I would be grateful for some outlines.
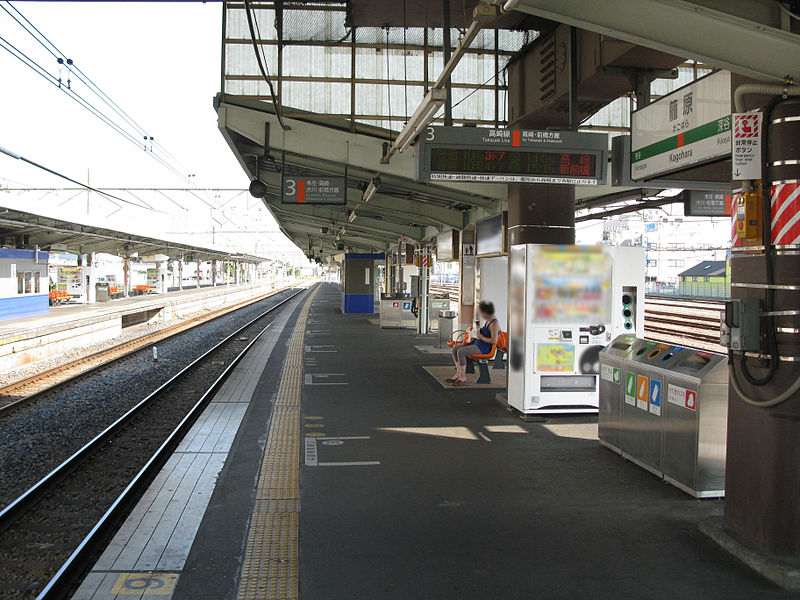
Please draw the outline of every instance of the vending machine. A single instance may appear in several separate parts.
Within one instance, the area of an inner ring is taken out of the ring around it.
[[[509,260],[509,368],[507,402],[523,415],[542,413],[597,413],[599,402],[600,351],[616,336],[624,333],[643,335],[645,251],[640,247],[528,245],[511,246]]]

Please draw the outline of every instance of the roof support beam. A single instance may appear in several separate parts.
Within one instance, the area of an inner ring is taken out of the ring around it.
[[[323,235],[322,228],[328,228],[329,232],[335,236],[343,227],[350,232],[358,235],[364,239],[368,239],[378,243],[391,242],[397,240],[399,236],[390,233],[380,232],[370,228],[344,222],[333,222],[323,217],[287,212],[282,212],[274,206],[269,206],[269,208],[277,213],[282,221],[289,223],[295,223],[307,226],[311,235]]]
[[[385,234],[377,234],[373,231],[355,227],[351,225],[346,225],[330,226],[327,233],[322,233],[322,230],[329,222],[322,219],[305,217],[297,215],[285,214],[280,215],[283,220],[291,227],[297,229],[296,225],[301,225],[307,233],[313,236],[323,237],[328,236],[334,239],[337,235],[342,238],[341,230],[344,228],[346,234],[362,239],[381,246],[395,241],[397,237]]]
[[[404,236],[414,239],[420,239],[423,234],[422,228],[399,224],[379,219],[369,217],[359,213],[354,223],[348,224],[348,211],[339,207],[335,208],[323,205],[307,206],[279,205],[270,201],[271,207],[282,214],[293,213],[302,216],[311,216],[323,218],[329,221],[334,221],[341,225],[351,226],[357,224],[357,226],[386,233],[395,237]]]
[[[307,240],[308,236],[314,239],[326,240],[334,247],[338,241],[340,241],[349,246],[358,247],[366,249],[376,249],[385,250],[390,244],[388,241],[369,238],[353,232],[346,231],[344,235],[339,235],[339,240],[337,238],[337,232],[330,232],[326,234],[320,233],[319,228],[305,221],[300,220],[296,220],[292,217],[286,220],[286,229],[294,235],[290,235],[294,240],[298,235],[305,236],[305,240],[298,244],[301,249],[305,249],[308,245]]]
[[[605,0],[601,2],[588,2],[584,0],[517,0],[515,10],[593,31],[664,52],[693,59],[761,80],[782,81],[788,75],[800,81],[800,36],[778,28],[780,22],[779,7],[774,6],[775,15],[749,13],[737,14],[733,12],[754,3],[736,3],[725,0],[706,0],[702,3],[679,0]]]

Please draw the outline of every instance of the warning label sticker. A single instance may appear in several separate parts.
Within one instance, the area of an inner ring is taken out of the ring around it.
[[[762,177],[761,141],[762,113],[733,113],[733,122],[732,163],[732,176],[733,180],[758,179]]]
[[[682,387],[670,384],[668,390],[668,402],[690,410],[695,411],[697,402],[696,397],[696,391],[687,389]]]

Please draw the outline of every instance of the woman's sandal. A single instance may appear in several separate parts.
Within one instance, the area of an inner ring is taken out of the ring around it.
[[[465,385],[466,381],[462,381],[457,379],[451,382],[453,386],[461,386]]]
[[[452,382],[458,381],[458,379],[454,377],[450,377],[450,378],[445,379],[445,382],[450,383],[454,383]]]

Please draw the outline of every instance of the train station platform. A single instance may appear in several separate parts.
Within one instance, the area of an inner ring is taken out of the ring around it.
[[[110,339],[120,334],[125,327],[143,323],[157,323],[180,319],[198,312],[217,309],[268,293],[274,288],[261,282],[238,285],[194,288],[157,294],[140,295],[107,302],[88,304],[70,304],[50,307],[49,314],[0,321],[0,371],[8,370],[59,354],[74,348],[82,347]]]
[[[242,599],[350,600],[354,598],[482,598],[645,598],[766,599],[791,597],[735,561],[698,530],[699,523],[722,514],[721,500],[696,500],[599,446],[595,417],[562,417],[527,423],[509,414],[495,399],[496,389],[444,389],[423,367],[448,364],[448,356],[418,353],[419,338],[405,330],[381,330],[364,317],[342,315],[340,289],[323,283],[298,296],[228,380],[75,595],[79,600],[136,597]]]

